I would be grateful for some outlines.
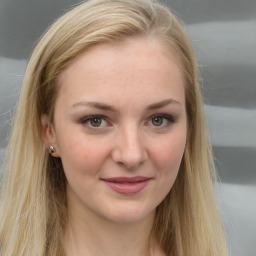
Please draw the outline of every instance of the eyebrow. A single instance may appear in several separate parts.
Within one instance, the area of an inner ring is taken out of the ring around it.
[[[93,102],[81,101],[83,102],[78,102],[72,105],[72,108],[75,108],[83,106],[91,107],[96,108],[101,110],[112,111],[110,112],[115,112],[119,111],[114,107],[115,106],[104,104],[105,103]]]
[[[81,107],[83,106],[96,108],[102,110],[114,112],[118,112],[118,110],[116,107],[104,103],[96,102],[81,101],[76,103],[71,106],[72,110],[74,108]],[[178,104],[180,105],[181,103],[173,99],[166,99],[159,102],[151,104],[146,107],[146,110],[152,110],[164,107],[165,106],[172,103],[173,104]]]
[[[156,103],[150,104],[151,105],[147,106],[147,110],[152,110],[160,108],[172,103],[173,104],[178,104],[180,105],[181,103],[173,99],[167,99]]]

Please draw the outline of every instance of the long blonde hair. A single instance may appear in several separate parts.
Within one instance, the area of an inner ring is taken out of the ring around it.
[[[70,11],[57,20],[44,34],[34,50],[28,65],[20,95],[12,131],[5,168],[5,177],[1,194],[0,229],[0,253],[5,256],[30,255],[42,256],[51,255],[64,255],[62,244],[62,236],[67,223],[66,195],[65,191],[66,181],[60,160],[49,156],[48,152],[43,143],[42,135],[41,116],[46,113],[53,122],[55,100],[58,94],[58,88],[56,81],[61,72],[69,65],[74,58],[89,48],[102,43],[120,42],[132,37],[142,37],[153,38],[168,44],[170,48],[175,50],[181,63],[185,82],[186,105],[188,124],[187,144],[178,176],[170,192],[157,208],[155,220],[152,233],[168,256],[206,256],[227,256],[225,241],[212,190],[212,179],[214,171],[211,151],[207,144],[202,101],[198,83],[198,72],[195,57],[188,38],[179,19],[168,9],[156,1],[144,0],[92,0],[81,4]]]

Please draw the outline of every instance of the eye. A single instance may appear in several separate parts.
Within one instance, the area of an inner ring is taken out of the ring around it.
[[[172,123],[174,123],[174,119],[171,115],[165,114],[157,114],[152,116],[150,122],[149,120],[149,124],[155,127],[163,128],[167,127]]]
[[[84,117],[81,121],[81,123],[87,125],[89,129],[90,128],[92,129],[97,128],[102,128],[108,126],[108,122],[106,121],[104,116],[93,115],[91,116]]]
[[[99,127],[102,123],[102,119],[100,118],[93,118],[89,120],[89,124],[94,127]]]
[[[163,117],[156,117],[152,118],[152,124],[155,126],[161,126],[164,122],[165,121]]]

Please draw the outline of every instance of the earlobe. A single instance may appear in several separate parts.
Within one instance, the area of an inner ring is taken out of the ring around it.
[[[59,157],[58,150],[57,142],[55,132],[53,126],[53,125],[50,121],[48,116],[46,115],[42,115],[41,120],[42,129],[42,133],[44,144],[47,149],[51,155],[55,157]]]
[[[52,154],[56,152],[55,148],[53,148],[55,147],[51,145],[49,148],[49,152]]]

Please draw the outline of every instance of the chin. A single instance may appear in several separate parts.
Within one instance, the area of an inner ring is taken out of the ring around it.
[[[115,209],[114,212],[110,212],[106,215],[109,215],[104,217],[107,217],[107,219],[114,223],[125,224],[129,223],[130,224],[140,222],[142,221],[153,220],[155,212],[156,211],[151,209],[149,210],[143,209],[136,207],[128,207],[127,205],[127,207],[120,209]]]

